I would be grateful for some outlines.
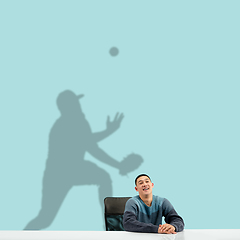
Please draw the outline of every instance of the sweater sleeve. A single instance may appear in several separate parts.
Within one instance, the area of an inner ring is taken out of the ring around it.
[[[154,225],[150,223],[144,223],[137,220],[137,210],[138,212],[137,206],[138,205],[134,204],[133,200],[130,199],[126,204],[125,210],[123,218],[123,226],[126,231],[135,232],[154,233],[158,233],[158,226]]]
[[[183,220],[177,213],[170,202],[166,199],[164,199],[163,206],[163,215],[165,218],[165,222],[174,226],[175,227],[175,231],[178,232],[183,231],[184,227],[184,222]]]

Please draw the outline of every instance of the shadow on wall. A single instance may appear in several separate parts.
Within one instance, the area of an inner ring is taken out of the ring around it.
[[[113,121],[107,118],[107,129],[101,132],[92,133],[90,126],[83,113],[80,106],[79,99],[84,95],[75,95],[71,90],[67,90],[59,94],[57,100],[57,104],[60,111],[61,115],[54,124],[50,132],[49,139],[49,151],[43,178],[42,199],[41,208],[37,217],[30,221],[27,225],[24,230],[40,230],[49,227],[53,221],[65,197],[73,186],[82,185],[95,185],[99,186],[99,197],[100,205],[103,212],[103,199],[107,196],[112,196],[112,182],[109,173],[90,161],[84,159],[85,152],[88,152],[98,160],[118,169],[121,175],[125,175],[139,167],[143,160],[141,156],[136,154],[129,154],[121,163],[110,156],[100,148],[97,143],[111,135],[119,128],[124,116],[121,114],[117,113]]]

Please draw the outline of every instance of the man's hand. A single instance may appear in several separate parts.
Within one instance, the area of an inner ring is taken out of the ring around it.
[[[165,224],[161,225],[160,223],[158,230],[158,233],[172,234],[176,234],[175,229],[175,227],[169,224]]]
[[[110,118],[108,115],[106,126],[107,124],[107,131],[111,133],[115,132],[120,126],[120,125],[122,121],[122,120],[124,117],[123,113],[120,114],[120,116],[118,112],[115,116],[114,120],[111,123]]]

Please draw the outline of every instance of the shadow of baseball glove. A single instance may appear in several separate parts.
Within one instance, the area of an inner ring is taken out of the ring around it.
[[[128,156],[123,159],[120,163],[120,172],[119,170],[120,175],[126,175],[131,172],[135,170],[143,163],[143,159],[140,155],[136,154],[129,154]]]

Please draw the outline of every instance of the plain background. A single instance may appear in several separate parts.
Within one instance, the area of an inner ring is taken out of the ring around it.
[[[94,132],[105,129],[108,114],[113,118],[116,112],[123,112],[125,116],[119,130],[98,145],[120,162],[128,153],[138,153],[145,159],[141,167],[124,177],[119,175],[117,170],[103,164],[87,154],[86,158],[108,171],[112,179],[114,196],[132,196],[136,194],[134,187],[134,178],[140,173],[148,173],[155,184],[154,194],[168,198],[186,222],[186,228],[200,229],[205,228],[239,228],[239,172],[240,118],[239,109],[240,65],[239,1],[93,1],[0,1],[0,107],[1,111],[0,126],[1,161],[0,174],[0,230],[21,230],[38,212],[40,208],[42,181],[48,150],[48,136],[52,126],[60,114],[56,105],[56,99],[59,93],[67,89],[85,96],[81,101],[83,111]],[[54,222],[47,230],[103,230],[103,224],[96,186],[80,186],[72,189],[67,196]],[[118,47],[119,53],[115,58],[109,54],[110,47]]]

